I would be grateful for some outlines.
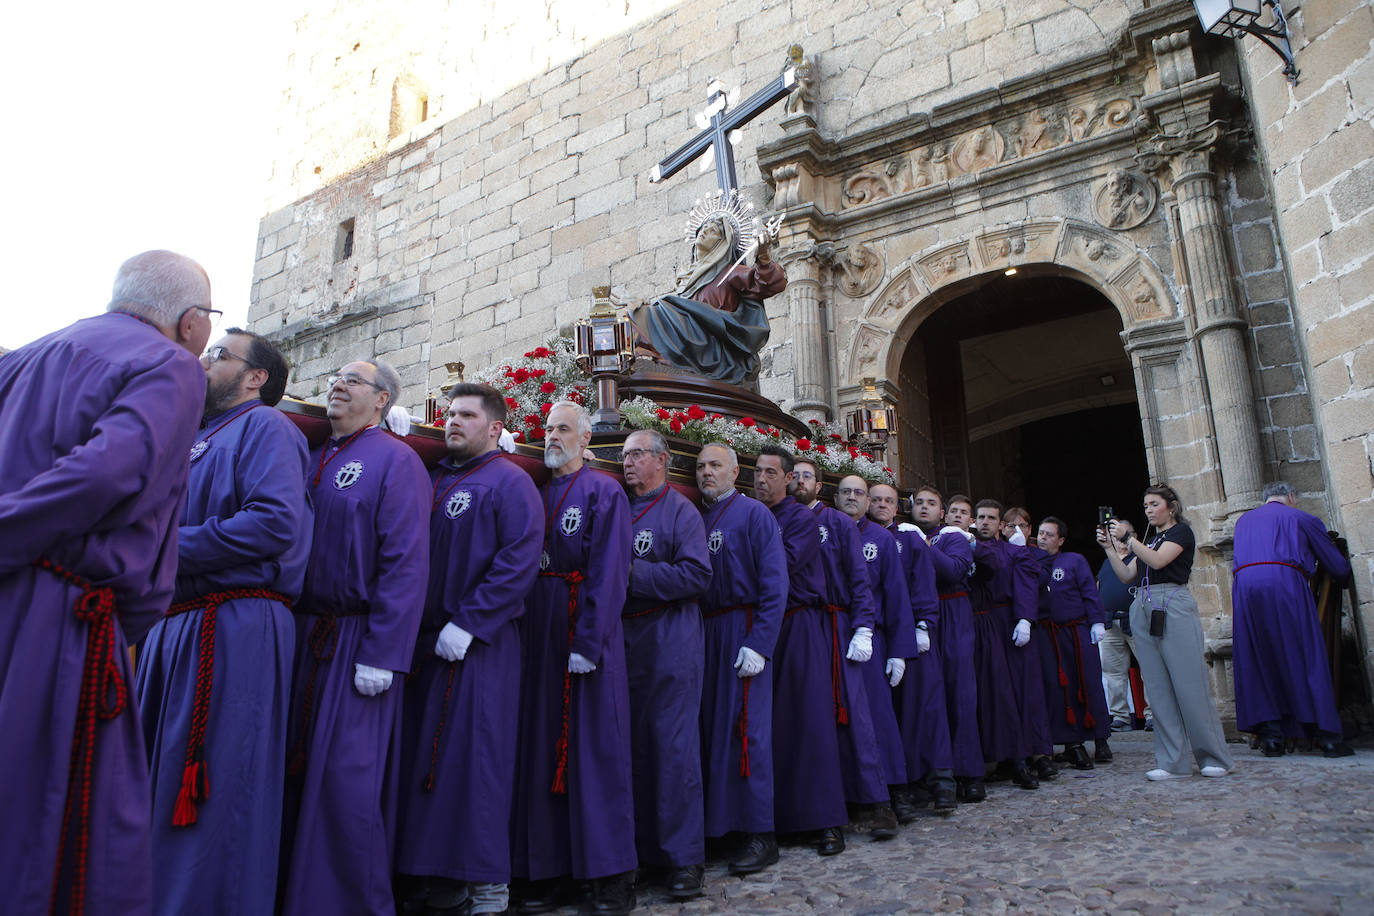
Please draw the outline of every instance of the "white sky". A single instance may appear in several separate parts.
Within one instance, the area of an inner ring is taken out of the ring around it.
[[[73,3],[10,3],[0,44],[0,91],[4,99],[0,171],[5,183],[0,234],[5,293],[0,309],[0,347],[14,348],[78,319],[104,310],[117,266],[128,256],[150,248],[170,248],[199,260],[210,274],[215,306],[226,312],[221,328],[246,321],[258,220],[263,216],[279,96],[297,12],[307,0],[247,0],[231,5],[143,0],[114,3],[79,0]]]

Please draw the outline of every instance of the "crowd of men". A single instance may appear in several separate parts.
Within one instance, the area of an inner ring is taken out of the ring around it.
[[[669,444],[653,430],[629,433],[622,448],[623,481],[586,464],[591,418],[579,404],[556,403],[547,416],[542,487],[497,448],[507,409],[499,391],[467,383],[449,391],[445,457],[432,469],[382,424],[401,383],[384,362],[350,362],[329,382],[329,439],[315,450],[276,405],[286,386],[288,363],[265,337],[231,328],[195,362],[211,336],[210,284],[197,264],[168,252],[146,252],[121,267],[110,308],[1,360],[0,595],[16,612],[0,620],[2,766],[0,872],[11,913],[542,913],[579,899],[590,913],[624,914],[636,907],[635,875],[660,882],[675,899],[701,894],[708,847],[744,876],[778,862],[777,834],[809,836],[820,856],[842,853],[851,822],[882,841],[919,816],[985,800],[990,779],[1032,790],[1058,774],[1054,759],[1085,770],[1112,758],[1098,652],[1105,617],[1088,561],[1064,550],[1065,522],[1046,517],[1030,545],[1026,513],[924,487],[913,497],[913,524],[899,522],[896,489],[845,476],[826,506],[818,467],[777,446],[756,457],[752,496],[738,489],[739,459],[726,445],[703,446],[695,464],[699,505],[668,483]]]

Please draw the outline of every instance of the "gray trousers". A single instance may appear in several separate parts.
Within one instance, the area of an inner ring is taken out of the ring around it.
[[[1164,607],[1167,615],[1163,637],[1149,636],[1151,609],[1146,603],[1146,589],[1140,588],[1130,610],[1134,646],[1154,717],[1153,747],[1158,767],[1177,774],[1190,774],[1193,768],[1188,758],[1190,748],[1199,766],[1219,766],[1229,770],[1233,765],[1216,708],[1210,694],[1204,656],[1204,642],[1197,604],[1185,585],[1161,584],[1150,586],[1149,599],[1155,608]]]
[[[1135,650],[1133,637],[1125,635],[1118,624],[1107,629],[1098,645],[1109,712],[1114,720],[1131,721],[1129,673],[1130,657]]]

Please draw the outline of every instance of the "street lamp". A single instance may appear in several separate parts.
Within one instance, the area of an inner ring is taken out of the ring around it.
[[[1256,36],[1284,60],[1283,72],[1291,83],[1296,85],[1298,75],[1285,16],[1280,3],[1275,0],[1194,0],[1194,5],[1204,30],[1209,34],[1222,37],[1239,38],[1246,34]],[[1258,25],[1257,21],[1266,5],[1272,10],[1273,26]]]
[[[876,390],[876,378],[866,377],[862,381],[863,390],[856,408],[846,417],[846,427],[851,440],[859,440],[859,447],[866,447],[872,452],[877,460],[882,461],[887,439],[895,432],[896,421],[895,410],[886,404]]]
[[[579,320],[575,326],[576,360],[578,367],[596,383],[599,408],[593,415],[593,428],[597,431],[619,430],[621,420],[618,408],[617,377],[628,373],[631,358],[629,320],[619,315],[610,297],[610,286],[593,288],[594,303],[588,318]]]

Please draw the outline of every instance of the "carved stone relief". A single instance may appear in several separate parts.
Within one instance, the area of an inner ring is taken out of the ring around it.
[[[1094,215],[1098,223],[1106,228],[1122,231],[1136,228],[1147,220],[1153,211],[1158,199],[1158,192],[1154,183],[1143,175],[1117,167],[1096,183],[1093,192]]]
[[[1002,161],[1005,151],[1005,142],[1002,136],[989,125],[960,136],[950,147],[950,159],[955,174],[970,174],[976,172]]]
[[[943,247],[919,259],[915,265],[927,284],[932,288],[944,285],[960,275],[970,272],[972,267],[968,242],[961,242],[957,244]]]
[[[1059,222],[1034,222],[990,230],[978,237],[977,244],[981,262],[984,266],[1003,266],[1049,259],[1053,254],[1054,244],[1059,228]]]
[[[839,290],[845,295],[852,298],[858,298],[869,294],[879,285],[885,273],[885,260],[881,252],[872,244],[865,242],[846,251],[835,262]]]
[[[900,275],[867,311],[865,319],[890,324],[894,323],[905,313],[907,309],[926,294],[918,283],[916,278],[908,268]]]
[[[1147,274],[1139,258],[1132,260],[1110,280],[1111,285],[1120,291],[1120,297],[1126,304],[1131,320],[1127,323],[1157,320],[1172,314],[1172,308],[1168,305],[1169,299],[1158,279]]]

